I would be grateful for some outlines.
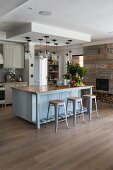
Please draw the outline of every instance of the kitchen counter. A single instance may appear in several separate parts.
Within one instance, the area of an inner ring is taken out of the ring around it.
[[[94,86],[81,86],[75,87],[61,86],[54,86],[50,85],[52,86],[48,85],[50,86],[42,86],[40,87],[36,86],[32,86],[18,87],[13,87],[11,88],[15,88],[21,91],[24,91],[32,93],[44,93],[57,91],[61,91],[64,90],[62,91],[72,90],[77,89],[75,90],[79,90],[91,88]]]
[[[16,81],[13,81],[9,82],[4,82],[1,84],[14,84],[17,83],[15,84],[20,83],[26,83],[28,82],[20,81],[22,82]]]
[[[27,86],[27,82],[5,82],[7,83],[3,83],[3,85],[5,89],[5,98],[6,104],[12,104],[12,87],[22,87]]]
[[[72,87],[58,86],[60,87],[52,86],[44,86],[40,87],[34,86],[26,86],[22,87],[12,87],[13,101],[13,114],[14,116],[18,116],[24,119],[33,123],[35,123],[37,128],[40,129],[40,124],[45,122],[47,116],[48,102],[50,100],[64,100],[66,103],[67,97],[74,96],[81,97],[81,91],[83,90],[87,90],[89,94],[92,94],[92,88],[93,86]],[[89,120],[91,120],[91,109],[88,110],[89,116]],[[72,104],[70,108],[68,108],[68,111],[72,111]]]

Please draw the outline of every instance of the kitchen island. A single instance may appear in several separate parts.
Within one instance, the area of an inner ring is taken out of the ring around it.
[[[47,115],[48,103],[49,100],[62,100],[66,101],[67,97],[75,96],[80,97],[81,97],[81,94],[82,90],[87,90],[89,94],[92,94],[92,88],[93,86],[72,87],[68,87],[62,86],[64,87],[58,86],[60,87],[52,86],[43,86],[39,87],[35,86],[27,86],[23,87],[14,87],[12,88],[13,100],[13,116],[18,116],[24,119],[33,123],[35,123],[37,128],[40,129],[40,124],[44,123],[46,119]],[[91,120],[91,102],[90,105],[90,109],[88,110],[89,116],[89,120]],[[68,111],[69,111],[71,107],[70,107]],[[51,112],[53,112],[52,109]]]

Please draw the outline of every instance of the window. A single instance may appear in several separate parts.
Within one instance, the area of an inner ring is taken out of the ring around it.
[[[82,68],[83,66],[83,55],[73,55],[72,58],[72,63],[74,64],[78,63]]]

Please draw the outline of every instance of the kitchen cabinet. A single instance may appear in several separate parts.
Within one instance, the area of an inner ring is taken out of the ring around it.
[[[56,83],[59,78],[59,65],[57,64],[48,64],[48,75],[49,79],[48,77],[48,83],[54,82],[53,83],[53,84],[57,84]]]
[[[12,88],[10,87],[18,87],[23,86],[27,86],[27,82],[13,82],[9,83],[4,83],[5,91],[5,98],[6,104],[12,104]]]
[[[24,47],[21,45],[3,45],[3,49],[4,63],[4,68],[24,68]]]
[[[48,60],[48,84],[56,84],[58,79],[59,79],[59,60],[57,55],[54,59],[54,57],[50,57]]]

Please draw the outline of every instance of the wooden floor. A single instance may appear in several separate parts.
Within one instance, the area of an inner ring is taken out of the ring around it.
[[[91,122],[88,121],[88,117],[89,116],[85,115],[87,121],[83,124],[81,118],[77,118],[77,125],[75,128],[72,124],[72,118],[68,118],[70,128],[66,129],[65,123],[63,122],[59,124],[58,133],[54,133],[54,123],[49,123],[47,129],[42,125],[40,131],[37,130],[34,125],[19,118],[13,118],[11,113],[13,112],[11,106],[3,110],[0,107],[0,170],[113,170],[113,107],[100,106],[99,111],[100,118],[96,118],[96,115],[94,114]]]

